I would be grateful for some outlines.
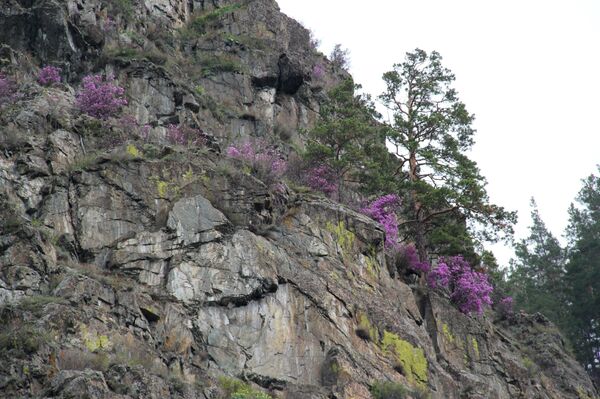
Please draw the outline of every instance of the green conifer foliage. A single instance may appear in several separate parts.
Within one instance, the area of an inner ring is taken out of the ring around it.
[[[570,304],[568,310],[570,318],[567,330],[577,356],[582,363],[596,376],[600,376],[600,177],[593,174],[583,181],[583,186],[577,197],[578,206],[572,204],[569,210],[570,221],[567,232],[567,236],[569,240],[569,249],[566,276],[567,295]]]
[[[540,215],[533,197],[531,203],[531,215],[532,223],[529,229],[529,236],[515,244],[515,251],[516,259],[512,260],[510,276],[508,280],[508,285],[516,307],[531,313],[540,312],[558,325],[564,325],[566,314],[566,300],[563,289],[566,263],[565,252],[559,242],[547,228]]]
[[[360,87],[349,78],[330,91],[327,100],[321,105],[320,114],[320,119],[312,130],[308,132],[308,141],[305,155],[312,165],[326,165],[333,170],[339,195],[343,197],[345,187],[348,183],[356,182],[360,173],[373,163],[374,155],[380,156],[385,151],[384,139],[375,121],[378,115],[371,100],[368,96],[354,94]]]
[[[490,203],[485,188],[486,183],[476,164],[465,155],[473,143],[473,115],[468,113],[464,104],[458,99],[457,92],[450,86],[456,77],[441,64],[442,57],[436,51],[429,54],[417,48],[413,53],[407,53],[405,61],[383,75],[387,90],[379,97],[393,115],[387,135],[403,172],[400,177],[409,211],[408,223],[422,261],[427,255],[427,234],[435,227],[432,222],[444,215],[455,215],[458,220],[465,217],[472,222],[477,222],[485,228],[480,230],[481,238],[492,241],[498,239],[498,233],[512,235],[512,225],[516,219],[516,215]]]

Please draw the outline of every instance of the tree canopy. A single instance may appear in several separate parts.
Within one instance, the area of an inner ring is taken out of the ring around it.
[[[345,185],[350,182],[356,181],[359,177],[385,149],[383,136],[380,128],[375,121],[379,116],[369,96],[355,94],[361,88],[350,79],[346,79],[328,93],[327,99],[320,107],[320,118],[312,130],[308,132],[308,138],[305,155],[308,160],[316,165],[325,164],[333,170],[338,188],[338,195],[343,195]]]
[[[516,258],[512,261],[510,277],[508,283],[517,307],[525,310],[529,313],[541,312],[548,317],[555,323],[560,325],[564,323],[567,302],[562,289],[564,284],[566,255],[557,238],[548,230],[539,213],[535,200],[531,198],[531,215],[532,223],[529,229],[529,236],[521,240],[515,244],[515,252]]]
[[[405,61],[383,75],[387,90],[379,97],[383,103],[393,114],[387,133],[387,137],[399,162],[401,187],[409,206],[409,219],[407,223],[416,242],[419,254],[422,260],[427,256],[427,234],[436,228],[434,221],[443,216],[453,215],[457,220],[477,223],[484,228],[480,230],[480,238],[491,241],[498,239],[498,233],[511,236],[516,214],[490,203],[485,188],[486,183],[475,162],[469,159],[466,154],[473,144],[473,115],[468,112],[451,85],[456,77],[441,64],[442,57],[435,51],[430,54],[417,48],[413,53],[407,53]]]
[[[583,180],[583,186],[576,198],[578,205],[572,204],[569,210],[569,224],[567,230],[567,237],[569,242],[568,259],[566,274],[567,295],[570,303],[569,314],[568,332],[579,359],[596,373],[600,374],[600,253],[600,177],[593,174]]]
[[[596,380],[600,380],[600,291],[597,286],[600,279],[600,177],[593,174],[583,180],[583,186],[576,198],[576,204],[572,204],[568,210],[569,222],[566,233],[567,243],[565,249],[546,227],[537,209],[536,203],[532,200],[532,221],[529,236],[515,244],[516,257],[512,262],[506,285],[506,289],[513,295],[517,307],[530,313],[540,312],[552,320],[569,340],[577,358]]]

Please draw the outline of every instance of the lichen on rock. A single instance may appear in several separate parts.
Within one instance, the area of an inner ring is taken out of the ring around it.
[[[384,329],[383,337],[381,341],[381,346],[384,351],[392,356],[396,363],[396,367],[401,368],[402,373],[405,375],[409,382],[419,384],[425,384],[428,380],[428,363],[425,357],[423,349],[414,346],[407,341],[400,338],[395,334]]]

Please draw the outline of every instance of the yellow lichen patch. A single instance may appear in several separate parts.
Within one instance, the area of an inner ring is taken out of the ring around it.
[[[200,178],[204,185],[207,186],[209,185],[211,181],[210,176],[205,173],[202,173],[200,176]]]
[[[373,342],[378,342],[379,335],[377,327],[373,326],[370,321],[367,315],[364,312],[360,311],[357,314],[358,329],[356,329],[357,335],[364,339],[368,339]]]
[[[126,150],[129,155],[135,158],[139,158],[142,157],[142,153],[141,152],[135,145],[131,144],[129,144]]]
[[[192,170],[191,167],[181,176],[185,184],[192,182],[194,179],[194,175]]]
[[[169,188],[168,182],[160,180],[157,180],[156,184],[157,190],[159,197],[164,198],[167,196],[168,190],[168,186]]]
[[[397,335],[384,330],[384,335],[381,344],[382,349],[387,353],[393,356],[395,361],[401,366],[405,376],[411,383],[422,384],[426,383],[428,379],[428,365],[422,349],[415,347],[408,342],[399,338]]]
[[[530,359],[529,357],[525,356],[524,356],[522,360],[524,368],[525,367],[526,368],[530,375],[531,376],[535,374],[537,370],[537,366],[535,362]]]
[[[170,196],[174,196],[176,197],[180,194],[181,188],[178,183],[178,180],[175,178],[171,180],[164,180],[160,177],[155,176],[151,176],[147,179],[151,182],[153,182],[156,188],[159,198],[167,198]],[[163,175],[167,175],[166,174],[163,170]]]
[[[373,279],[377,279],[379,276],[380,268],[378,262],[374,258],[370,256],[366,256],[365,259],[366,268],[368,275],[372,277]]]
[[[83,342],[86,347],[90,352],[94,352],[105,349],[109,349],[111,345],[110,341],[106,335],[100,335],[96,332],[90,332],[85,325],[80,326],[80,331]]]
[[[472,344],[473,350],[477,359],[481,358],[480,357],[480,353],[477,339],[474,337],[472,337]]]
[[[597,399],[599,398],[595,396],[591,396],[586,393],[583,388],[577,386],[576,391],[578,395],[578,399]]]
[[[336,240],[338,246],[342,252],[342,255],[345,255],[351,252],[354,246],[355,238],[355,234],[347,229],[343,221],[339,221],[337,225],[327,221],[326,229],[335,236]]]
[[[452,344],[455,342],[455,338],[451,332],[448,325],[446,323],[442,323],[442,332],[443,336],[447,342]]]

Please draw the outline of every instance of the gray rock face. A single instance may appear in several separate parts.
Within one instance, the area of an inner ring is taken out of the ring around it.
[[[388,380],[425,390],[433,398],[595,398],[598,394],[584,370],[571,358],[555,328],[541,316],[518,315],[512,320],[501,320],[492,311],[477,319],[460,314],[445,297],[406,283],[388,272],[381,227],[368,217],[316,194],[295,192],[282,185],[276,190],[248,173],[246,166],[221,155],[219,150],[234,141],[251,137],[274,141],[284,151],[290,144],[303,144],[298,130],[314,124],[323,91],[344,77],[310,47],[308,30],[280,13],[274,0],[216,1],[157,0],[106,2],[95,0],[11,0],[0,4],[0,37],[7,70],[19,76],[21,95],[11,103],[0,106],[0,377],[0,392],[8,397],[55,398],[224,398],[227,381],[218,377],[242,379],[254,389],[283,398],[370,398],[369,388],[377,381]],[[99,121],[79,114],[74,103],[78,83],[82,75],[97,71],[113,72],[131,100],[124,112],[137,121],[123,131],[117,120]],[[206,147],[171,145],[165,136],[171,123],[203,129]],[[32,55],[43,63],[55,62],[63,67],[66,82],[45,89],[36,84]],[[203,33],[191,31],[191,22],[209,14]],[[312,77],[312,67],[319,62],[326,71],[324,78]],[[148,123],[148,138],[140,138],[139,128]]]
[[[185,198],[175,203],[168,217],[167,226],[176,232],[177,236],[180,237],[182,245],[189,245],[193,243],[211,241],[220,237],[220,233],[214,229],[225,225],[228,222],[226,217],[219,211],[212,206],[210,202],[200,195],[192,198]]]

